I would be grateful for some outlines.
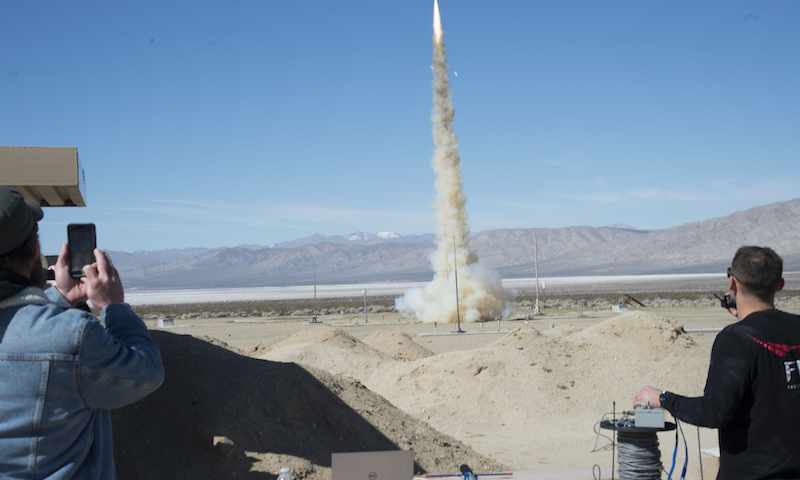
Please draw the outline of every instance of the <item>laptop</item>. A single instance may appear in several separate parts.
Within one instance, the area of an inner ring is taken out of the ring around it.
[[[414,473],[414,450],[400,450],[398,451],[364,452],[344,453],[333,453],[331,457],[332,461],[332,480],[412,480]]]

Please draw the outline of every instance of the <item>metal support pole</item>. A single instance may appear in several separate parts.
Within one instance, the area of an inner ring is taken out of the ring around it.
[[[460,327],[460,311],[458,290],[457,267],[456,242],[456,239],[454,236],[454,265],[455,285],[457,308],[457,328],[456,332],[463,332]]]
[[[614,480],[615,458],[616,452],[616,446],[617,432],[614,428],[612,435],[612,463],[611,476],[611,480]],[[616,424],[616,415],[615,400],[612,404],[612,423]]]
[[[536,287],[536,302],[535,315],[540,315],[539,302],[539,288],[538,265],[538,257],[537,238],[535,234],[534,237],[535,262]]]
[[[316,280],[315,261],[315,257],[312,252],[313,271],[314,289],[314,306],[312,319],[312,323],[317,323],[317,305],[316,284]]]
[[[367,291],[365,290],[363,290],[364,298],[364,307],[365,319],[365,323],[368,323],[368,319],[367,300]]]

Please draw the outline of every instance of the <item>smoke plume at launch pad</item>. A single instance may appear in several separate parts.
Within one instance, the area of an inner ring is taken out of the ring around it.
[[[508,316],[511,312],[510,295],[502,289],[499,273],[480,263],[477,254],[469,248],[469,228],[467,222],[466,199],[461,178],[458,140],[453,127],[454,111],[448,73],[446,50],[443,38],[438,3],[434,0],[433,70],[434,74],[433,86],[432,133],[435,146],[431,163],[435,174],[436,248],[430,257],[435,278],[425,287],[410,290],[396,300],[397,309],[404,314],[412,314],[424,322],[455,323],[458,310],[461,322],[474,322]]]

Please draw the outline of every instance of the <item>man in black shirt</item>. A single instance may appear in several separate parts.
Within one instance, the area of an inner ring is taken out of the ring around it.
[[[748,246],[738,249],[728,272],[730,295],[736,304],[728,309],[740,320],[719,332],[712,349],[708,376],[703,397],[690,398],[648,386],[635,395],[634,406],[664,407],[677,419],[691,424],[718,429],[720,456],[718,479],[800,479],[800,317],[776,310],[774,306],[774,294],[783,288],[782,259],[770,248]]]

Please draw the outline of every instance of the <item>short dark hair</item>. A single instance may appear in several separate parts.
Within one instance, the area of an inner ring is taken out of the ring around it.
[[[744,246],[737,250],[732,262],[731,273],[744,287],[746,291],[755,295],[762,300],[772,301],[777,290],[782,277],[783,260],[775,251],[768,247]]]
[[[38,233],[34,232],[23,243],[7,253],[0,255],[0,270],[9,271],[15,271],[21,268],[26,268],[30,263],[35,254],[34,250],[31,246],[30,239],[38,235]]]

